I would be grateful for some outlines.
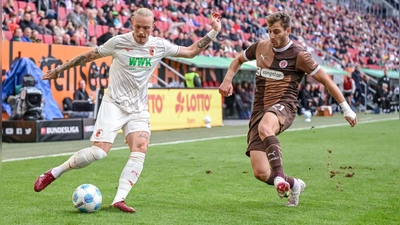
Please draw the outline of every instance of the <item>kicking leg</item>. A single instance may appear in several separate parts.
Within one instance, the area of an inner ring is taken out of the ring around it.
[[[94,143],[92,146],[81,150],[72,155],[69,159],[59,166],[49,170],[37,178],[34,185],[34,189],[36,192],[40,192],[49,185],[56,179],[66,172],[73,169],[78,169],[83,168],[96,161],[106,157],[108,152],[111,147],[111,143]],[[101,148],[97,146],[103,147]]]
[[[127,135],[126,139],[131,150],[129,158],[122,172],[119,180],[119,184],[117,192],[112,204],[115,207],[125,212],[134,213],[135,209],[126,205],[125,200],[130,191],[135,184],[137,182],[142,171],[145,158],[145,154],[149,143],[150,135],[149,133],[142,131],[134,132]]]

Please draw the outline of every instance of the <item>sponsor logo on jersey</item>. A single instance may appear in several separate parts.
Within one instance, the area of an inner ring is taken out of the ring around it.
[[[280,80],[284,78],[284,74],[281,72],[258,67],[257,69],[256,76],[261,76],[267,78],[278,80]]]
[[[129,60],[129,66],[136,67],[150,67],[152,66],[151,62],[151,58],[146,58],[134,57],[130,57]]]
[[[154,46],[150,46],[149,49],[149,53],[152,57],[153,56],[156,54],[156,47]]]
[[[288,64],[289,63],[285,60],[282,60],[282,62],[281,60],[279,64],[280,68],[286,68]]]

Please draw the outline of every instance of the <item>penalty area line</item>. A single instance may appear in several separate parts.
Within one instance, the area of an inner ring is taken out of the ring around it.
[[[202,141],[206,141],[220,139],[224,139],[240,137],[246,136],[246,134],[240,134],[238,135],[233,135],[223,136],[204,138],[185,140],[166,142],[149,144],[149,147],[155,146],[159,146],[179,144],[197,142]],[[17,158],[2,160],[3,164],[5,162],[19,161],[44,158],[64,156],[72,155],[76,152],[71,152],[67,153],[61,153],[57,154],[45,155],[29,157]],[[285,132],[299,131],[312,129],[325,128],[344,126],[348,126],[350,124],[346,123],[340,123],[338,124],[324,125],[312,127],[288,128]],[[388,118],[384,119],[373,120],[363,121],[359,121],[358,124],[362,124],[379,122],[395,120],[399,120],[399,118]],[[111,151],[126,149],[129,147],[126,146],[122,147],[111,148]]]

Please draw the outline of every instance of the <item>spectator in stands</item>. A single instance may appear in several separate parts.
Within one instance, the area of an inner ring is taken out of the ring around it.
[[[65,27],[65,33],[68,34],[70,35],[68,36],[72,36],[75,32],[75,28],[72,22],[70,21],[68,21]]]
[[[63,45],[63,36],[59,35],[56,35],[54,38],[54,43],[53,44]]]
[[[125,200],[134,185],[137,181],[142,171],[150,138],[150,116],[148,112],[148,98],[147,94],[148,82],[154,71],[162,58],[171,56],[188,58],[192,58],[197,55],[207,47],[210,40],[214,39],[221,28],[220,17],[219,13],[214,13],[211,19],[213,29],[204,37],[189,47],[177,46],[165,40],[151,37],[150,33],[154,26],[154,16],[151,10],[143,7],[134,12],[132,20],[133,32],[114,37],[101,46],[77,56],[43,75],[42,80],[57,79],[62,72],[76,66],[81,65],[106,56],[112,56],[112,63],[110,71],[111,78],[99,109],[92,137],[92,146],[81,150],[75,153],[64,163],[46,172],[37,178],[34,185],[34,191],[40,192],[67,171],[83,168],[96,161],[106,157],[118,132],[122,129],[131,152],[128,160],[121,174],[116,195],[111,205],[126,213],[135,213],[135,209],[126,205]],[[135,60],[143,57],[152,58],[142,64]],[[155,46],[155,48],[147,48],[147,51],[143,51],[144,46]]]
[[[67,16],[67,21],[72,23],[75,26],[73,27],[77,27],[81,25],[85,27],[86,30],[87,28],[87,17],[86,15],[82,13],[82,8],[80,3],[78,2],[77,1],[74,5],[74,10],[70,12]]]
[[[15,28],[12,39],[11,40],[11,41],[22,42],[22,39],[23,33],[21,28],[17,27],[18,28]]]
[[[108,15],[110,13],[108,12],[113,12],[115,10],[114,1],[112,0],[107,0],[107,3],[101,7],[103,9],[103,13],[104,15]]]
[[[77,34],[77,39],[86,39],[86,33],[87,33],[83,26],[79,26],[75,31],[76,36]]]
[[[194,31],[195,33],[198,37],[203,37],[206,33],[207,35],[207,29],[206,31],[203,25],[201,25]]]
[[[51,35],[55,35],[54,31],[54,27],[55,28],[57,24],[57,20],[55,19],[49,19],[49,21],[47,25],[46,26],[46,27],[49,31],[50,29]]]
[[[89,39],[89,41],[85,43],[85,46],[90,47],[98,47],[97,43],[97,39],[96,36],[91,36]]]
[[[391,112],[390,108],[391,92],[392,91],[389,91],[387,83],[382,83],[382,85],[380,87],[378,84],[377,89],[377,91],[374,97],[374,102],[379,106],[377,107],[382,108],[383,113],[389,113]]]
[[[9,14],[12,13],[18,13],[15,10],[14,5],[14,1],[12,0],[6,0],[6,1],[3,6],[3,13]]]
[[[8,26],[5,20],[5,14],[3,11],[2,16],[2,30],[6,31],[10,31],[9,30]]]
[[[97,25],[98,23],[96,15],[96,10],[92,10],[88,12],[88,25]]]
[[[47,19],[56,19],[57,17],[57,13],[55,9],[52,1],[50,0],[36,0],[34,2],[36,6],[37,10],[42,11],[40,10],[44,11],[46,20]]]
[[[197,72],[196,70],[197,70],[196,66],[194,64],[190,64],[188,68],[188,72],[184,74],[185,78],[185,87],[189,88],[202,87],[202,82],[200,76]]]
[[[46,24],[47,26],[47,19],[41,18],[38,26],[37,29],[38,32],[43,35],[52,35],[53,33],[53,31],[48,28],[47,28]]]
[[[117,34],[115,27],[111,26],[108,28],[108,32],[107,32],[100,36],[97,40],[99,46],[102,45]]]
[[[324,101],[323,100],[322,96],[322,92],[321,92],[319,84],[316,83],[314,84],[313,85],[312,95],[313,101],[316,107],[318,107],[322,106]]]
[[[316,102],[314,100],[312,96],[311,84],[310,83],[306,83],[305,85],[300,91],[298,96],[299,104],[301,108],[301,112],[305,111],[309,111],[311,112],[315,111],[315,108],[312,108],[316,106]]]
[[[97,11],[96,20],[98,25],[107,25],[107,19],[105,17],[104,10],[101,8],[100,7]]]
[[[31,38],[32,34],[32,29],[30,27],[26,27],[24,30],[23,35],[21,38],[22,43],[23,42],[27,42],[31,43],[32,42]]]
[[[65,28],[64,30],[63,22],[62,20],[58,20],[56,26],[54,26],[53,31],[55,36],[63,36],[66,32]]]
[[[71,35],[73,36],[70,36],[70,45],[77,46],[79,46],[79,38],[77,33],[76,32]]]
[[[85,8],[92,9],[96,9],[97,8],[96,5],[96,0],[91,0],[87,2],[85,6]]]
[[[34,43],[42,43],[42,39],[39,38],[39,32],[37,30],[33,30],[32,32],[31,41]]]
[[[77,90],[74,93],[74,100],[87,100],[89,99],[89,95],[86,90],[86,81],[84,80],[80,80],[79,82],[79,86]]]
[[[19,25],[23,31],[24,30],[28,27],[32,29],[37,29],[38,25],[34,22],[32,21],[31,14],[27,12],[23,14],[25,15],[24,16],[23,18],[19,23]]]
[[[65,33],[62,37],[62,44],[65,45],[73,45],[71,43],[71,39],[70,35],[66,33],[66,35]]]

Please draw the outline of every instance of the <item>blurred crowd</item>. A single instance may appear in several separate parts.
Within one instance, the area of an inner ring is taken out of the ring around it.
[[[355,10],[349,10],[347,6],[333,5],[317,0],[302,0],[290,1],[268,0],[121,0],[30,0],[22,1],[6,0],[3,5],[2,23],[3,39],[27,42],[42,42],[50,44],[56,44],[86,46],[94,47],[102,44],[115,35],[131,31],[129,18],[138,7],[152,8],[156,18],[156,28],[152,35],[167,39],[176,44],[188,46],[202,37],[211,29],[208,19],[212,11],[219,11],[222,15],[223,28],[215,41],[201,54],[212,57],[233,57],[251,44],[261,39],[269,39],[264,18],[270,13],[279,10],[286,12],[293,16],[292,38],[313,53],[344,68],[351,64],[358,63],[363,67],[370,65],[377,67],[385,66],[391,69],[399,69],[398,43],[399,22],[397,18],[386,16],[385,10],[381,6],[372,4],[362,12]],[[393,0],[393,5],[399,2]]]

